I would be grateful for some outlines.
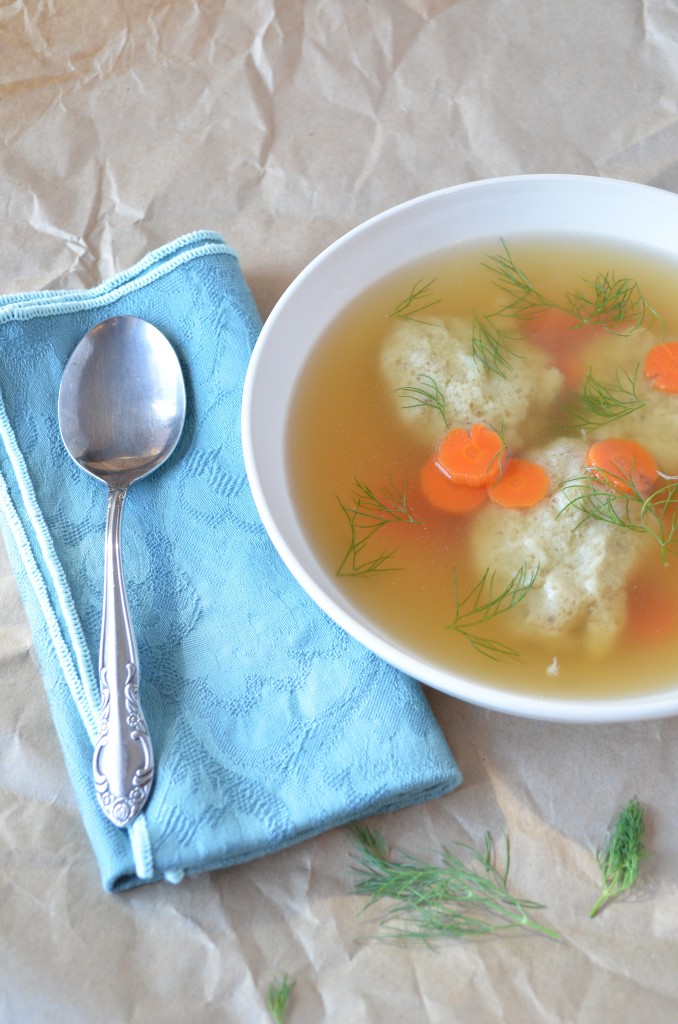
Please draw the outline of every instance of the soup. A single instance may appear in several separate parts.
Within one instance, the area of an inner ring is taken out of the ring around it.
[[[308,361],[295,392],[287,439],[288,464],[300,518],[318,556],[349,597],[400,649],[425,655],[444,669],[479,682],[549,697],[604,697],[672,686],[678,648],[678,578],[673,540],[678,545],[678,473],[678,390],[665,390],[649,359],[657,349],[666,369],[673,355],[667,343],[678,334],[677,268],[653,252],[556,238],[496,240],[460,247],[380,281],[337,318]],[[471,435],[482,428],[500,440],[497,457],[485,460],[486,480],[462,481],[461,506],[447,508],[427,483],[427,471],[441,482],[441,442],[456,429]],[[640,481],[638,457],[633,454],[626,482],[623,470],[607,472],[588,456],[596,442],[633,443],[655,459],[657,475]],[[547,493],[524,506],[499,501],[498,478],[505,488],[519,462],[537,465],[547,478]]]

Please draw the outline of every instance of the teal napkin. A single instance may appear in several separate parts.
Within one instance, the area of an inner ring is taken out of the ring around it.
[[[239,434],[241,387],[261,322],[234,253],[215,232],[195,232],[154,251],[134,267],[92,289],[0,296],[0,504],[4,536],[31,624],[52,713],[85,826],[99,864],[104,889],[117,890],[161,878],[176,882],[187,874],[224,867],[265,854],[356,818],[439,796],[458,785],[461,777],[419,686],[354,642],[312,603],[277,556],[258,518],[244,471]],[[140,693],[156,755],[156,780],[147,808],[128,829],[116,829],[100,812],[93,789],[91,763],[99,706],[97,665],[102,591],[106,488],[77,468],[63,448],[57,422],[57,399],[62,370],[77,341],[98,321],[125,313],[148,319],[167,335],[182,361],[188,396],[187,422],[177,450],[162,468],[132,487],[127,501],[123,537],[125,574],[140,658]]]

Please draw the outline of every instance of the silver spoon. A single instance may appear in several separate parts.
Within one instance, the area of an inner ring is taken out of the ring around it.
[[[178,442],[185,419],[185,387],[177,355],[164,335],[152,325],[136,317],[122,316],[102,321],[82,338],[69,358],[62,377],[58,405],[59,424],[64,445],[77,464],[108,487],[104,564],[103,608],[99,660],[99,678],[102,704],[98,738],[93,757],[94,780],[99,802],[106,816],[119,828],[130,824],[146,803],[153,782],[154,760],[148,729],[139,704],[139,677],[137,649],[125,592],[121,554],[121,526],[125,497],[131,484],[152,472],[168,458]]]

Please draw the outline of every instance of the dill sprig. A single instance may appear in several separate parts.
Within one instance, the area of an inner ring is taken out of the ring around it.
[[[644,407],[647,403],[638,396],[637,389],[638,363],[632,375],[618,367],[615,382],[604,382],[597,379],[590,368],[584,382],[583,389],[571,411],[574,427],[588,432],[600,426],[624,417]]]
[[[557,305],[540,293],[532,283],[527,274],[516,265],[505,241],[501,238],[502,254],[487,256],[487,262],[481,265],[493,272],[497,286],[507,295],[510,301],[499,311],[503,315],[510,315],[522,319],[534,319],[545,308]]]
[[[577,319],[580,325],[596,325],[610,333],[624,336],[632,333],[655,318],[660,319],[656,312],[645,300],[637,283],[628,277],[617,278],[614,271],[598,273],[593,280],[583,279],[587,291],[576,290],[567,294],[567,307]]]
[[[396,571],[399,567],[385,564],[396,550],[385,550],[375,557],[363,557],[367,546],[376,533],[390,522],[408,522],[414,524],[418,522],[408,508],[406,484],[399,490],[389,477],[389,484],[383,488],[380,495],[366,484],[356,479],[354,492],[352,496],[352,504],[348,505],[337,499],[349,526],[350,536],[349,545],[337,571],[337,576],[371,576],[382,571]]]
[[[412,287],[409,294],[399,302],[392,312],[387,315],[391,318],[403,319],[430,325],[430,321],[420,319],[418,315],[443,301],[439,298],[429,298],[433,295],[432,287],[437,279],[433,278],[427,282],[422,279],[418,280]]]
[[[480,852],[467,844],[455,844],[468,854],[467,863],[449,849],[443,847],[440,865],[433,865],[415,858],[390,856],[382,834],[364,825],[357,825],[350,832],[356,851],[353,855],[354,893],[368,897],[366,909],[381,900],[390,900],[390,906],[383,912],[378,939],[419,940],[429,943],[447,939],[476,939],[498,934],[515,933],[523,929],[556,939],[560,935],[532,918],[531,912],[542,908],[543,904],[513,896],[507,888],[510,860],[508,836],[504,836],[504,867],[498,868],[490,835],[486,832],[484,849]]]
[[[668,563],[668,554],[678,540],[678,479],[669,479],[649,495],[642,494],[633,481],[633,471],[627,476],[617,476],[606,469],[605,476],[609,484],[600,479],[586,475],[566,481],[560,488],[567,502],[557,513],[558,518],[572,508],[582,515],[574,529],[579,528],[585,521],[593,520],[639,533],[645,533],[658,543],[664,564]],[[627,488],[629,493],[622,493],[614,487],[615,480]],[[597,468],[591,466],[591,472],[595,473]]]
[[[435,409],[440,415],[446,428],[449,426],[446,414],[446,401],[445,396],[434,378],[426,374],[418,374],[419,386],[405,386],[395,389],[396,393],[400,393],[407,402],[402,408],[428,407]]]
[[[284,1024],[289,1003],[292,993],[296,983],[293,979],[291,982],[285,973],[281,980],[274,979],[269,986],[267,994],[267,1007],[272,1020],[274,1024]]]
[[[518,651],[502,642],[484,637],[476,632],[477,628],[518,605],[527,595],[536,581],[539,571],[539,565],[531,572],[524,563],[514,574],[505,586],[499,590],[495,585],[495,573],[487,568],[480,579],[464,598],[460,598],[456,566],[454,570],[455,617],[453,623],[446,628],[454,630],[466,638],[478,652],[496,661],[503,657],[518,658]]]
[[[663,323],[660,316],[645,299],[637,282],[627,277],[618,277],[614,271],[599,272],[593,280],[583,279],[584,288],[571,291],[566,294],[564,303],[557,302],[541,293],[526,274],[515,262],[505,241],[501,239],[502,253],[488,256],[483,266],[494,274],[495,283],[509,300],[495,315],[510,316],[524,320],[535,319],[545,308],[559,309],[571,315],[575,321],[574,329],[587,325],[595,325],[611,334],[628,335],[656,319]]]
[[[500,329],[493,323],[490,317],[482,317],[474,316],[472,327],[472,357],[477,367],[496,374],[505,379],[508,371],[512,369],[512,359],[522,358],[510,347],[510,343],[516,341],[516,337],[507,332]]]
[[[598,862],[602,876],[600,896],[590,912],[590,917],[594,917],[606,903],[622,894],[636,884],[641,860],[647,855],[643,842],[645,828],[643,808],[635,796],[619,814],[604,850],[598,852]]]

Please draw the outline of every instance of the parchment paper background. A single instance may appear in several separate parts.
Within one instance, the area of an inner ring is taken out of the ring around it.
[[[518,172],[566,172],[621,177],[678,191],[678,4],[669,0],[179,0],[0,0],[0,291],[91,286],[182,233],[201,228],[218,229],[238,252],[263,316],[307,261],[351,227],[398,202],[454,183]],[[350,890],[348,836],[339,830],[247,866],[114,897],[104,896],[58,749],[23,613],[3,554],[0,574],[0,1022],[84,1023],[267,1022],[266,986],[286,971],[296,982],[288,1022],[568,1022],[633,1021],[674,1022],[678,1017],[678,851],[676,781],[677,720],[600,727],[544,724],[486,712],[433,692],[430,700],[466,778],[462,789],[438,802],[400,812],[377,822],[390,843],[427,858],[444,844],[510,834],[513,891],[546,903],[540,919],[563,932],[562,943],[530,937],[446,945],[437,952],[358,942],[373,929]],[[646,807],[650,857],[635,898],[587,919],[599,883],[595,854],[619,808],[635,793]]]

